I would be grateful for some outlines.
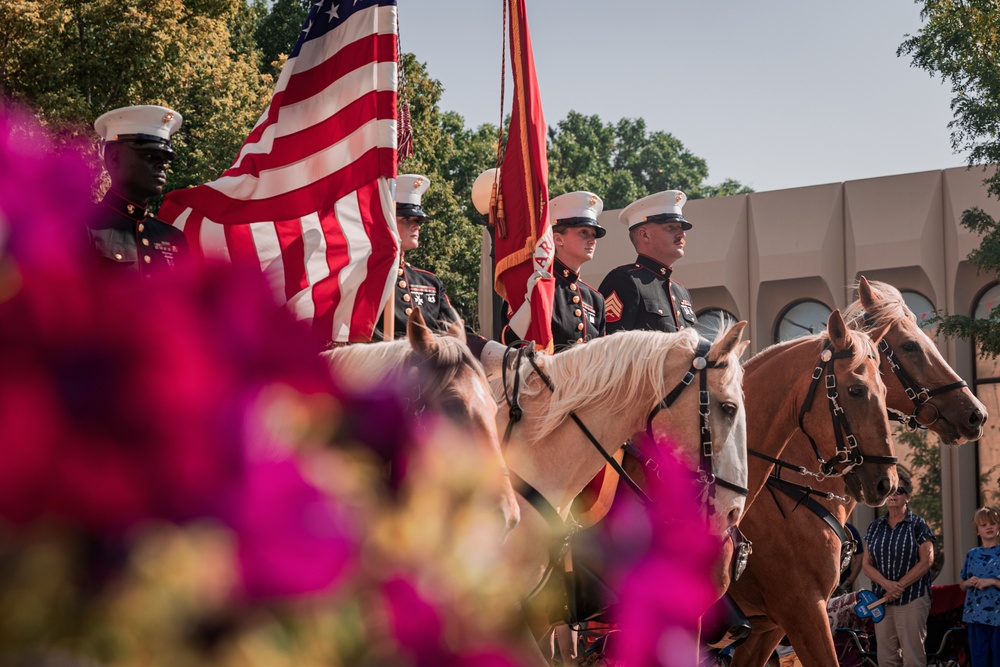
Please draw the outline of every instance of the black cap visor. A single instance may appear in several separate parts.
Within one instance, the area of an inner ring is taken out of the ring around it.
[[[680,222],[682,230],[689,230],[693,227],[692,224],[685,219],[679,214],[669,213],[671,214],[660,214],[649,216],[644,219],[643,224],[650,223],[659,223]]]
[[[178,156],[173,149],[170,141],[162,138],[151,135],[139,134],[131,135],[119,135],[116,139],[114,143],[120,143],[128,146],[138,151],[148,151],[152,150],[159,151],[165,154],[170,161],[174,159]]]
[[[396,216],[405,218],[409,217],[428,218],[431,217],[421,209],[420,205],[405,203],[396,203]]]
[[[557,220],[553,226],[553,230],[560,228],[583,227],[590,227],[594,228],[595,235],[598,239],[602,238],[606,235],[607,231],[594,219],[586,217],[575,217]]]

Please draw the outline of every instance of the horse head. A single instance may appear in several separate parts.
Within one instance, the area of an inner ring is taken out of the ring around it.
[[[985,407],[972,393],[966,384],[944,359],[934,342],[919,326],[898,290],[885,283],[871,283],[862,276],[858,284],[859,300],[847,309],[848,314],[856,316],[851,320],[867,331],[880,326],[889,325],[879,342],[882,374],[887,386],[887,404],[896,417],[910,428],[926,428],[935,432],[945,445],[959,445],[981,437],[988,415]]]
[[[873,506],[880,505],[896,485],[895,456],[886,409],[886,388],[881,379],[876,343],[885,332],[885,326],[866,337],[848,328],[839,310],[835,310],[828,319],[827,330],[828,346],[821,355],[821,365],[817,367],[823,378],[817,387],[814,379],[813,392],[807,400],[813,405],[799,417],[802,430],[815,442],[836,443],[835,451],[826,453],[821,473],[830,476],[842,475],[852,496],[857,500]],[[827,410],[819,396],[819,386],[825,386]]]
[[[346,386],[361,391],[366,391],[386,382],[405,387],[410,394],[408,403],[418,417],[426,410],[443,417],[448,425],[457,429],[463,444],[470,444],[478,448],[483,457],[496,465],[495,489],[492,484],[486,501],[492,503],[495,497],[505,535],[519,522],[520,511],[501,451],[495,422],[497,407],[491,395],[485,374],[465,344],[465,335],[461,323],[456,323],[443,334],[437,334],[427,327],[419,308],[414,308],[407,321],[407,339],[341,347],[323,353],[331,369]]]
[[[497,404],[493,397],[483,368],[473,356],[466,344],[466,336],[461,322],[452,323],[443,335],[435,335],[426,325],[419,306],[410,313],[407,324],[407,334],[423,384],[431,392],[424,394],[433,401],[436,410],[486,445],[490,458],[495,459],[504,476],[498,506],[506,534],[516,526],[520,519],[520,511],[515,492],[511,486],[502,452],[496,425]]]
[[[712,412],[722,412],[710,424],[713,440],[718,448],[717,476],[746,489],[748,482],[746,411],[743,403],[742,372],[736,376],[727,378],[721,374],[709,380],[710,394],[721,409]],[[744,492],[717,488],[713,502],[715,513],[711,515],[713,533],[723,532],[722,554],[712,573],[713,582],[720,596],[741,573],[749,553],[749,543],[745,541],[737,526],[744,510],[747,497]],[[714,343],[709,354],[709,361],[724,362],[734,368],[751,342],[741,339],[747,325],[747,321],[740,321],[721,334]]]

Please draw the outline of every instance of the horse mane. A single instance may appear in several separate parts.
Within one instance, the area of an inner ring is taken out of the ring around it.
[[[772,356],[796,345],[803,345],[809,342],[821,343],[824,347],[829,338],[828,333],[825,331],[820,333],[801,337],[774,344],[762,350],[748,360],[745,365],[748,371],[767,360]],[[876,346],[864,332],[847,328],[847,335],[852,344],[851,370],[859,369],[871,355],[878,359]],[[819,357],[817,352],[817,363]]]
[[[523,423],[528,441],[539,442],[558,428],[571,411],[581,411],[599,405],[603,413],[616,414],[647,401],[649,409],[672,389],[681,378],[680,372],[668,377],[664,372],[669,356],[679,349],[689,351],[683,363],[677,364],[678,370],[686,370],[697,346],[699,335],[693,328],[677,333],[650,331],[625,331],[592,340],[539,360],[539,365],[554,385],[554,392],[550,391],[528,362],[522,363],[518,371],[521,377],[520,401],[523,406],[548,404],[544,411],[525,409]],[[742,378],[742,367],[736,355],[730,353],[724,381],[739,383]],[[494,379],[495,395],[502,390],[501,379]],[[726,331],[720,331],[715,340],[719,341]]]
[[[331,371],[335,376],[345,378],[352,382],[373,384],[393,372],[405,368],[413,352],[409,341],[404,338],[391,341],[368,344],[353,344],[324,351],[321,355],[327,362]]]
[[[396,340],[376,343],[348,345],[323,352],[321,356],[326,360],[332,373],[349,381],[364,386],[370,386],[394,374],[402,374],[414,362],[419,361],[409,340],[402,338]],[[435,334],[436,350],[424,367],[432,370],[433,375],[430,379],[436,387],[448,387],[461,366],[470,366],[482,376],[483,383],[487,384],[485,373],[468,348],[460,339],[451,336]]]
[[[850,328],[865,331],[875,330],[882,326],[906,319],[916,323],[916,318],[905,302],[904,298],[897,288],[887,283],[871,280],[869,284],[874,292],[878,294],[880,298],[879,302],[870,310],[865,309],[859,298],[843,310],[844,319]],[[858,292],[860,280],[853,285],[854,291]]]

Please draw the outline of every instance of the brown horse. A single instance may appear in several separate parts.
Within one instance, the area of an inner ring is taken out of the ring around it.
[[[496,501],[506,535],[516,526],[520,518],[520,510],[515,492],[511,486],[501,449],[496,426],[497,407],[482,367],[468,349],[463,327],[455,322],[444,335],[432,333],[426,325],[419,308],[415,308],[408,319],[407,338],[393,341],[342,347],[323,353],[332,372],[344,382],[356,388],[369,387],[394,375],[403,383],[412,383],[414,376],[417,380],[413,400],[416,411],[426,408],[447,418],[470,436],[471,441],[480,445],[485,457],[496,462]]]
[[[794,435],[800,432],[811,442],[812,462],[804,468],[815,478],[848,476],[853,478],[859,496],[873,505],[880,504],[895,486],[895,460],[886,408],[886,389],[880,377],[875,342],[886,328],[881,326],[872,337],[850,330],[838,309],[830,315],[825,334],[800,338],[766,348],[747,362],[744,383],[748,416],[748,449],[758,453],[748,460],[749,507],[763,487],[774,463]],[[786,350],[799,350],[800,357],[788,354]],[[802,370],[811,366],[809,373]]]
[[[784,633],[788,635],[803,664],[834,667],[838,664],[825,606],[839,579],[844,548],[842,527],[857,503],[849,477],[817,480],[782,467],[780,481],[773,481],[748,510],[740,527],[753,540],[755,553],[743,577],[730,591],[745,613],[753,618],[753,634],[735,653],[733,664],[741,667],[764,665]],[[980,436],[987,416],[985,409],[941,356],[933,341],[920,329],[897,289],[885,284],[861,279],[858,286],[859,299],[845,310],[850,325],[867,332],[889,326],[880,342],[882,375],[887,379],[887,407],[911,425],[922,425],[938,433],[945,444],[957,444]],[[808,466],[813,458],[808,442],[798,438],[786,448],[783,460],[791,466]],[[805,485],[841,497],[830,499],[819,495],[800,502],[803,492],[783,482]],[[838,531],[829,521],[841,527]]]

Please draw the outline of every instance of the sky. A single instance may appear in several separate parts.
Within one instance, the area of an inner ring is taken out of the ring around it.
[[[952,118],[949,86],[895,54],[905,35],[919,31],[919,5],[912,0],[603,0],[527,0],[528,17],[545,120],[552,127],[572,110],[613,123],[623,117],[645,119],[648,129],[669,132],[708,164],[710,185],[730,178],[763,191],[962,166],[966,157],[952,152],[948,123]],[[461,113],[468,128],[499,121],[503,0],[398,0],[401,49],[413,53],[445,87],[440,108]],[[509,110],[511,90],[508,82],[504,109]]]

